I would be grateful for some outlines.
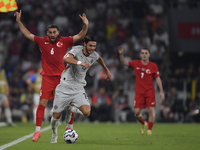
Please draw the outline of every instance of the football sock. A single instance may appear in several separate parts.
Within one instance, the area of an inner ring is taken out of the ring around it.
[[[38,105],[37,111],[36,114],[36,127],[41,127],[44,115],[45,110],[45,106]]]
[[[145,122],[144,118],[143,117],[140,121],[138,118],[138,121],[142,124],[146,123]]]
[[[73,129],[73,124],[68,124],[68,128],[71,129]]]
[[[8,124],[12,124],[12,119],[11,112],[10,108],[5,108],[5,114]]]
[[[73,125],[74,117],[74,113],[72,113],[71,118],[71,120],[68,124],[68,128],[69,128],[73,129]]]
[[[57,134],[57,129],[58,125],[59,121],[58,123],[59,119],[52,118],[54,117],[52,115],[51,122],[52,132],[55,134]]]
[[[37,107],[34,107],[33,110],[33,122],[36,123],[36,117]]]
[[[73,106],[71,106],[70,109],[70,111],[81,115],[84,116],[85,116],[79,109]]]
[[[148,122],[148,130],[152,130],[153,124],[154,126],[154,122]]]
[[[36,126],[36,128],[35,132],[38,131],[40,131],[41,127],[42,126]]]

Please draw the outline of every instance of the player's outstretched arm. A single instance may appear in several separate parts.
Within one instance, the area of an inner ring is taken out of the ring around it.
[[[104,69],[106,74],[107,74],[106,80],[110,80],[111,78],[111,74],[109,70],[106,66],[102,58],[102,57],[99,56],[99,59],[97,61]]]
[[[15,12],[14,16],[16,16],[16,20],[18,24],[21,31],[26,38],[34,42],[34,35],[30,33],[27,29],[26,27],[25,29],[25,27],[21,21],[20,18],[21,20],[21,11],[22,13],[21,9],[20,12]]]
[[[121,64],[125,66],[129,66],[129,63],[124,59],[123,50],[122,46],[119,46],[117,47],[119,54]]]
[[[63,58],[63,61],[70,64],[74,64],[84,66],[85,68],[89,68],[91,65],[89,63],[85,63],[77,60],[73,58],[75,57],[71,54],[67,53]]]
[[[160,90],[160,96],[163,101],[165,98],[163,89],[162,82],[159,76],[158,78],[157,76],[156,81]]]
[[[79,16],[82,20],[84,24],[83,28],[82,29],[78,34],[73,36],[73,43],[74,43],[83,39],[85,36],[88,30],[88,26],[89,22],[85,14],[83,12],[82,17],[80,14]]]

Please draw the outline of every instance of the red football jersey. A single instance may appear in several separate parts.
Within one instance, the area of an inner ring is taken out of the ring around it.
[[[136,88],[136,93],[143,93],[147,90],[149,90],[153,88],[154,90],[153,78],[159,77],[159,72],[156,64],[150,61],[149,62],[147,65],[142,64],[142,60],[132,60],[134,61],[129,61],[129,68],[133,68],[133,69],[135,73],[136,81],[136,85],[135,90]]]
[[[41,72],[42,75],[53,76],[60,76],[62,72],[65,68],[64,61],[63,63],[63,58],[67,51],[70,46],[73,46],[73,37],[62,37],[58,38],[57,42],[52,44],[49,39],[48,36],[42,37],[34,36],[35,45],[36,43],[39,47],[41,52],[42,62],[42,66],[43,70]]]

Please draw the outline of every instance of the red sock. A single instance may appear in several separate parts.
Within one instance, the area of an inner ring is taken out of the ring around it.
[[[47,107],[39,105],[38,106],[36,114],[36,126],[40,126],[41,127],[44,115],[45,109]]]
[[[148,130],[152,130],[153,124],[154,126],[154,122],[148,122]]]
[[[70,120],[69,124],[73,124],[74,118],[74,113],[72,113],[71,118],[71,122]]]
[[[145,123],[145,121],[143,117],[141,120],[138,119],[139,122],[143,124]]]

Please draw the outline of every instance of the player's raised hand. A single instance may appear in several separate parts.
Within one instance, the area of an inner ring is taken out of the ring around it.
[[[111,79],[111,74],[109,70],[107,72],[106,70],[106,75],[107,75],[106,79],[107,81]]]
[[[118,46],[117,48],[120,55],[121,54],[123,53],[123,49],[122,46]]]
[[[81,66],[85,66],[83,67],[88,68],[92,66],[88,63],[83,63],[82,61]]]
[[[22,13],[21,9],[20,12],[15,12],[14,16],[16,16],[16,20],[17,22],[20,21],[21,17],[21,11]]]
[[[82,20],[85,25],[88,25],[89,23],[88,19],[87,18],[85,13],[83,13],[82,16],[80,14],[79,16]]]

